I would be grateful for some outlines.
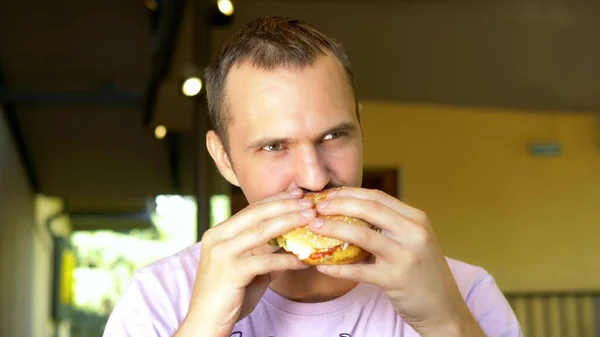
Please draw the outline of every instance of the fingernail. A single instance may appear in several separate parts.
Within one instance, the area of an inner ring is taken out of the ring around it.
[[[318,228],[322,226],[324,222],[323,221],[322,219],[318,218],[312,220],[311,219],[310,226],[314,228]]]
[[[302,190],[300,189],[294,189],[290,191],[289,194],[293,196],[298,196],[302,194]]]
[[[323,273],[330,274],[332,275],[339,274],[340,266],[338,265],[319,265],[315,268],[317,268],[317,270]]]
[[[332,190],[327,193],[327,197],[331,197],[337,194],[338,190],[339,189],[334,189]]]
[[[326,265],[317,265],[316,268],[318,271],[324,272],[328,272],[326,271],[330,270],[330,267],[332,266]]]
[[[319,202],[317,206],[319,209],[323,209],[329,204],[329,200],[324,200],[326,201]]]
[[[312,201],[311,201],[307,199],[300,199],[299,202],[301,205],[306,207],[311,206],[313,205]]]
[[[314,211],[313,209],[305,209],[300,212],[301,215],[305,217],[313,217],[315,212]]]

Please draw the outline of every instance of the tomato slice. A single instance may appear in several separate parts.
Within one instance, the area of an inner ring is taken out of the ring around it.
[[[333,254],[337,249],[340,246],[336,246],[327,250],[320,251],[312,254],[309,258],[315,260],[321,259],[328,256]]]

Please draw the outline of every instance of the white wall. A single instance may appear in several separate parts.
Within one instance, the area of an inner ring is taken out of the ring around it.
[[[53,260],[53,244],[51,235],[47,228],[47,221],[50,217],[55,218],[52,223],[53,229],[60,225],[65,226],[65,216],[58,218],[54,217],[64,209],[63,201],[58,198],[53,198],[42,195],[38,195],[35,200],[36,227],[34,241],[34,278],[33,287],[34,297],[32,302],[33,310],[33,332],[32,336],[39,337],[53,336],[54,327],[51,317],[52,286]]]
[[[4,114],[0,112],[0,336],[39,337],[48,336],[49,302],[50,287],[49,280],[51,268],[51,252],[46,232],[36,230],[35,207],[34,196],[10,134]]]

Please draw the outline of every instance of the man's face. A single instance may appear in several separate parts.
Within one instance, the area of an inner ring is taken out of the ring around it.
[[[283,67],[269,71],[257,69],[247,64],[232,68],[228,76],[225,92],[226,105],[233,121],[227,128],[229,147],[229,156],[223,156],[231,166],[219,165],[220,170],[230,182],[240,186],[250,203],[271,195],[296,188],[317,191],[330,187],[343,185],[360,186],[362,178],[362,136],[352,89],[348,82],[344,69],[333,56],[322,57],[312,66],[301,69],[288,69]]]

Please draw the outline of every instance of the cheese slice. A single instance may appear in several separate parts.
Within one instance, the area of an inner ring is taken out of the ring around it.
[[[298,243],[293,241],[288,240],[286,243],[287,250],[292,252],[293,253],[298,256],[299,259],[302,260],[307,258],[312,254],[312,250],[311,248]]]

